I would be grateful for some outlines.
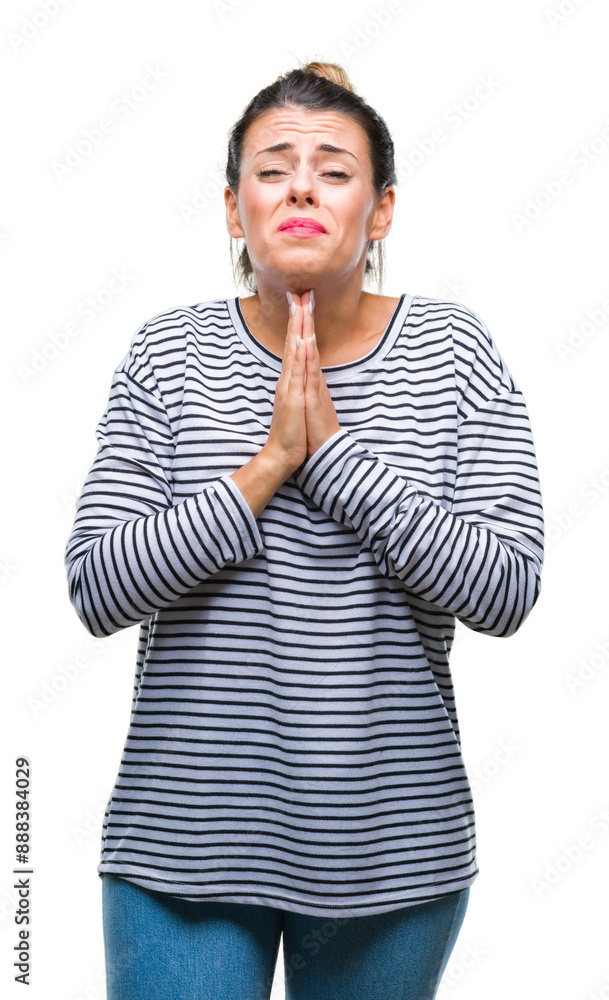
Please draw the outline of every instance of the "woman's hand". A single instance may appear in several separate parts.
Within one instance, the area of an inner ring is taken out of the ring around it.
[[[311,293],[306,291],[301,300],[298,296],[292,295],[297,307],[294,319],[301,318],[301,337],[305,340],[303,345],[306,355],[305,380],[305,413],[307,436],[307,454],[310,458],[322,444],[340,428],[335,408],[321,368],[314,327],[314,317],[309,308]]]
[[[276,388],[274,408],[267,442],[264,446],[267,452],[293,472],[340,428],[334,405],[322,372],[314,332],[313,316],[309,310],[310,291],[301,297],[293,293],[294,315],[290,309],[281,372]],[[299,346],[296,345],[296,338],[300,338]]]

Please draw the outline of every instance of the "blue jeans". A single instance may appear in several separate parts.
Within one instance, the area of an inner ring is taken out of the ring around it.
[[[338,918],[310,916],[261,905],[210,901],[189,901],[143,888],[111,873],[102,873],[102,900],[107,992],[107,1000],[269,1000],[282,933],[286,1000],[433,1000],[464,918],[469,896],[469,887],[437,900],[368,916]]]

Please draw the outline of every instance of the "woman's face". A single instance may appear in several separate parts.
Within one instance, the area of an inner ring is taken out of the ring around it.
[[[286,287],[299,294],[319,284],[318,277],[338,281],[349,277],[360,263],[363,270],[370,237],[383,238],[390,226],[395,194],[391,188],[379,200],[373,188],[372,170],[365,131],[349,117],[329,111],[311,111],[300,108],[267,111],[248,130],[244,143],[239,185],[236,202],[229,188],[225,191],[228,230],[232,237],[244,237],[258,286],[276,286],[278,293],[284,296]],[[312,218],[323,225],[326,231],[308,235],[294,235],[293,231],[280,231],[279,225],[294,216]],[[267,148],[287,144],[283,150]],[[334,149],[319,148],[328,145]]]

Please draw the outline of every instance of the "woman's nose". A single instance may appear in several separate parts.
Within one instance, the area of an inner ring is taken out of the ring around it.
[[[291,181],[289,190],[291,199],[313,202],[316,197],[314,183],[315,183],[310,173],[306,168],[302,168],[295,173]]]

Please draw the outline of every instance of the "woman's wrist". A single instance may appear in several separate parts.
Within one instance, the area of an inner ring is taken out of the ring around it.
[[[271,478],[280,480],[279,485],[285,481],[295,470],[298,466],[291,464],[286,456],[274,451],[272,447],[267,443],[262,448],[256,457],[259,461],[260,468],[266,470],[266,472]]]
[[[281,456],[264,447],[251,460],[235,472],[231,476],[250,507],[256,519],[272,497],[291,474],[292,469]]]

